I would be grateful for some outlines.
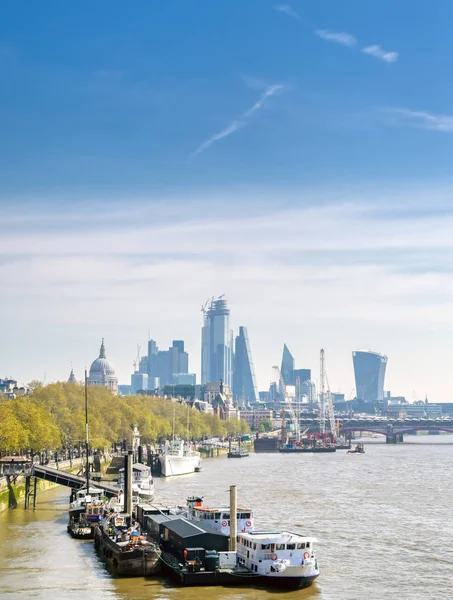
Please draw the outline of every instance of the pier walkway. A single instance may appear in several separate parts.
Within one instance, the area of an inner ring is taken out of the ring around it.
[[[32,469],[31,476],[48,481],[74,489],[81,489],[86,483],[86,478],[81,476],[51,467],[35,464]],[[116,486],[102,482],[101,484],[93,482],[93,485],[100,487],[104,490],[107,497],[112,497],[117,495],[119,490]]]

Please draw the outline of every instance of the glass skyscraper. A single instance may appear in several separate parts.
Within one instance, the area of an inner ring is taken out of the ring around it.
[[[280,371],[284,381],[286,385],[295,385],[294,374],[295,361],[286,344],[284,344],[282,359],[281,367]]]
[[[227,306],[226,300],[221,297],[216,300],[212,300],[209,307],[204,311],[204,319],[202,331],[201,384],[223,381],[232,390],[233,350],[233,333],[230,327],[229,318],[230,312]]]
[[[355,351],[352,353],[355,378],[356,392],[357,399],[370,403],[382,401],[384,397],[384,382],[387,360],[386,356],[377,352],[367,351]]]
[[[172,385],[174,382],[174,374],[188,374],[188,354],[184,349],[184,342],[181,340],[174,340],[172,345],[169,349],[164,351],[159,349],[155,341],[151,339],[148,342],[148,356],[141,359],[147,361],[147,372],[149,380],[155,380],[155,378],[159,378],[161,388],[166,385]]]
[[[239,403],[242,406],[247,403],[255,403],[259,401],[259,397],[255,374],[254,366],[251,353],[247,329],[240,325],[238,335],[235,340],[234,370],[233,377],[233,396]]]

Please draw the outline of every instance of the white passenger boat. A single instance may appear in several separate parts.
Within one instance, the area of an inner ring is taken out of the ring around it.
[[[162,449],[159,458],[162,475],[167,477],[193,473],[201,469],[201,455],[191,444],[187,443],[183,440],[178,439],[174,439],[167,446]]]
[[[150,467],[147,466],[140,463],[134,463],[132,467],[132,485],[133,503],[136,504],[141,501],[148,502],[153,500],[154,496],[154,483]],[[120,489],[124,491],[124,467],[119,470],[119,477],[118,484]]]
[[[205,506],[203,503],[203,498],[198,496],[194,496],[187,499],[187,506],[178,508],[176,512],[188,520],[200,522],[208,526],[212,529],[218,531],[227,536],[230,534],[230,508],[228,505],[222,506]],[[244,532],[251,531],[254,526],[254,516],[252,510],[248,508],[237,507],[237,531]]]
[[[313,546],[316,539],[295,534],[287,531],[263,531],[257,530],[238,533],[238,544],[237,549],[238,563],[257,575],[262,577],[265,585],[289,589],[300,589],[310,586],[320,573]]]

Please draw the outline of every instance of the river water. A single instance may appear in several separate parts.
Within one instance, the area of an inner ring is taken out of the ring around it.
[[[68,489],[58,488],[39,494],[37,511],[18,509],[0,514],[0,598],[15,599],[41,598],[48,600],[218,600],[275,598],[276,594],[291,600],[380,600],[388,598],[402,600],[453,599],[453,436],[419,436],[405,438],[404,444],[392,446],[373,440],[366,444],[366,455],[348,455],[344,450],[335,454],[303,455],[259,454],[242,459],[217,458],[205,460],[203,472],[173,479],[155,479],[156,501],[163,503],[182,503],[188,495],[197,494],[204,496],[206,504],[229,503],[229,484],[237,483],[239,505],[253,507],[255,514],[255,525],[260,527],[282,527],[318,537],[317,554],[322,574],[310,589],[295,592],[280,592],[246,588],[176,588],[163,579],[113,579],[95,555],[92,543],[72,540],[66,533]]]

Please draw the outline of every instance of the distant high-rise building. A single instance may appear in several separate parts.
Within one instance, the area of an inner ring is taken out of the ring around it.
[[[202,330],[202,355],[201,360],[202,384],[221,381],[231,389],[232,385],[233,355],[233,333],[230,327],[229,318],[230,312],[227,306],[226,300],[221,297],[216,300],[212,300],[208,309],[204,311],[204,320]]]
[[[140,358],[139,367],[139,373],[142,374],[147,374],[148,362],[148,357],[146,356],[144,356]]]
[[[137,372],[131,375],[131,394],[136,394],[140,390],[148,390],[148,374],[144,373]]]
[[[368,403],[382,401],[384,396],[384,382],[387,360],[386,356],[377,352],[367,351],[356,351],[352,352],[356,389],[356,398]]]
[[[184,349],[184,343],[181,339],[173,341],[172,345],[167,351],[160,350],[154,340],[149,340],[148,345],[147,370],[140,368],[140,373],[144,372],[148,374],[149,382],[155,382],[155,378],[159,378],[161,388],[162,387],[173,384],[174,374],[188,374],[188,354]],[[140,361],[140,367],[143,365]]]
[[[304,383],[303,382],[311,380],[311,369],[295,369],[293,372],[294,384],[296,384],[297,377],[299,377],[300,384]]]
[[[247,329],[240,325],[238,335],[235,340],[234,370],[233,377],[233,397],[242,406],[249,402],[254,403],[259,402],[259,397],[255,374],[254,366],[251,353]]]
[[[302,397],[306,396],[309,403],[313,403],[317,401],[316,387],[314,382],[310,380],[307,380],[301,383],[301,395]]]
[[[286,344],[284,344],[282,359],[281,367],[280,371],[284,381],[286,385],[295,385],[294,376],[294,371],[295,361]]]
[[[149,378],[154,377],[158,377],[157,358],[159,350],[156,343],[152,338],[148,342],[148,367],[147,372]]]

